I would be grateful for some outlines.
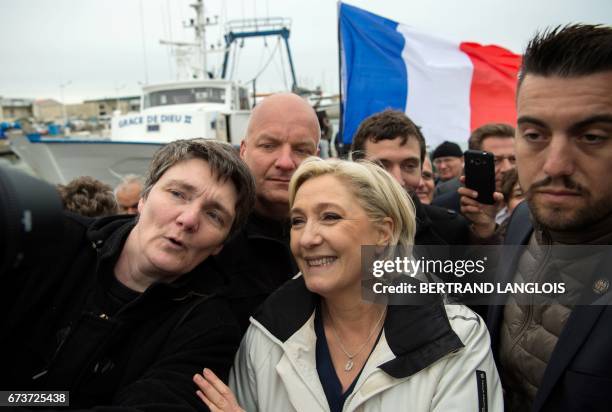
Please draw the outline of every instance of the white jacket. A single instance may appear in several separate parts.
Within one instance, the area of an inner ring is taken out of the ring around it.
[[[383,332],[360,375],[353,391],[346,400],[343,411],[475,411],[503,411],[503,402],[501,386],[490,348],[489,336],[485,325],[478,315],[462,305],[445,305],[439,304],[428,306],[389,306]],[[319,298],[305,289],[303,279],[299,278],[289,282],[270,297],[254,317],[239,350],[230,377],[230,385],[237,397],[239,404],[249,412],[329,411],[328,404],[316,370],[314,318],[314,310]]]

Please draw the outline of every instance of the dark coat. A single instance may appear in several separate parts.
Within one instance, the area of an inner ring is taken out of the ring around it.
[[[434,198],[432,202],[432,205],[452,210],[460,214],[461,210],[460,197],[459,193],[455,190],[456,191],[451,191],[442,193]]]
[[[455,177],[445,181],[441,181],[436,184],[434,191],[434,199],[444,194],[449,193],[456,192],[458,188],[462,186],[460,182],[459,177]]]
[[[290,227],[287,221],[277,221],[261,217],[255,213],[251,213],[246,226],[232,239],[214,259],[217,265],[231,281],[229,289],[232,309],[244,334],[249,324],[249,318],[270,294],[287,281],[297,274],[299,270],[292,255],[289,244],[289,237]]]
[[[597,297],[589,287],[581,297],[587,301],[597,301],[598,304],[575,306],[562,331],[547,366],[533,406],[533,411],[609,411],[611,402],[612,373],[612,291]],[[504,244],[525,245],[529,239],[533,230],[526,201],[513,212]],[[502,300],[496,305],[490,305],[487,322],[490,332],[494,355],[499,356],[500,331],[504,307]],[[505,257],[505,261],[510,263],[500,271],[498,282],[511,282],[516,272],[516,265],[521,255],[520,248],[512,248],[511,255]],[[612,285],[612,256],[608,255],[607,260],[602,261],[595,271],[593,280],[604,279]]]
[[[129,233],[134,225],[134,218],[116,216],[95,221],[67,214],[64,224],[64,231],[59,238],[59,253],[53,261],[34,262],[9,278],[2,277],[2,283],[9,286],[1,292],[3,310],[0,314],[0,353],[2,368],[0,387],[4,390],[69,390],[71,407],[109,411],[185,411],[208,410],[195,394],[196,388],[190,378],[206,366],[225,377],[228,373],[240,338],[238,327],[225,300],[216,293],[225,285],[223,279],[209,259],[192,271],[171,284],[156,283],[112,315],[91,311],[91,303],[97,294],[104,293],[113,273],[113,269]]]
[[[412,196],[416,211],[417,230],[415,236],[415,245],[466,245],[470,244],[470,232],[468,222],[464,217],[452,210],[431,205],[422,204],[417,196]]]

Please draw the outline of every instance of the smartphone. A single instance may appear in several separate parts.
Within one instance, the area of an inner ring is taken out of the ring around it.
[[[484,204],[495,204],[493,194],[495,191],[495,173],[494,156],[492,153],[475,150],[469,150],[464,153],[464,162],[465,186],[470,189],[477,191],[478,193],[477,201]]]

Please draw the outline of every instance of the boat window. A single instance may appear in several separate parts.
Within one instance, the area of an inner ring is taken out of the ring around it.
[[[144,100],[145,108],[158,106],[182,104],[203,103],[225,103],[225,88],[209,87],[201,87],[197,88],[176,89],[151,92],[146,95]]]

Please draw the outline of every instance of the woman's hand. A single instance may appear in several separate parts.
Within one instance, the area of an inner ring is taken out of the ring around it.
[[[194,375],[193,380],[199,388],[196,393],[208,407],[211,412],[223,411],[236,412],[244,412],[244,410],[239,406],[233,393],[230,388],[226,385],[210,370],[205,368],[202,375],[198,374]]]

